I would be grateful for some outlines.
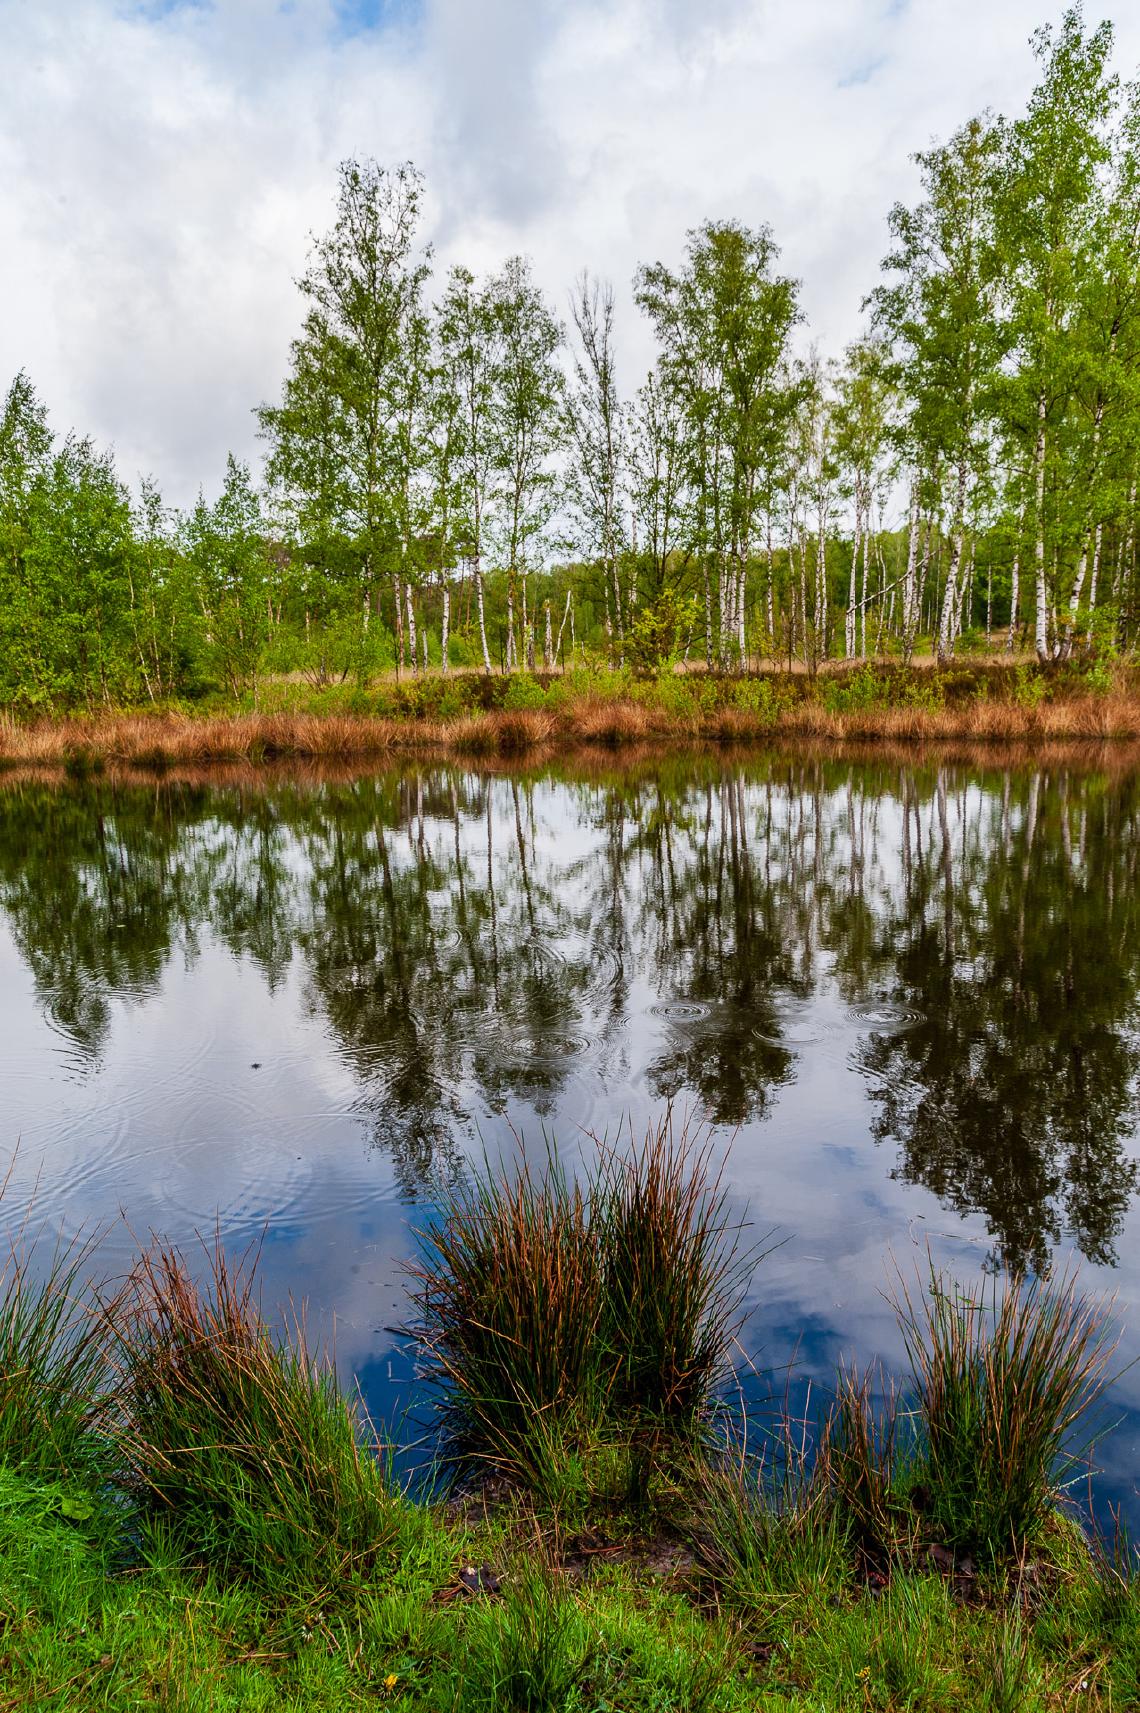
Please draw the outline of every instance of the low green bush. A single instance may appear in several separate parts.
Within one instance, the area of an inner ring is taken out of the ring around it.
[[[547,694],[540,683],[529,673],[519,673],[510,675],[501,705],[506,711],[520,711],[541,710],[547,708]]]

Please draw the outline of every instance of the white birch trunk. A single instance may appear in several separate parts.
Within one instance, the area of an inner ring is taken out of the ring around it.
[[[1098,521],[1095,531],[1089,597],[1089,612],[1095,611],[1096,605],[1099,570],[1101,560],[1103,524]]]
[[[919,513],[917,483],[912,484],[909,516],[908,549],[903,595],[902,636],[904,661],[909,665],[914,639],[917,632],[917,580]]]
[[[1035,479],[1035,648],[1039,662],[1045,662],[1049,659],[1048,609],[1045,548],[1044,517],[1046,432],[1047,400],[1042,393],[1038,401],[1038,425],[1034,455]]]
[[[477,554],[473,563],[473,578],[475,586],[479,631],[485,674],[489,676],[492,670],[486,631],[483,581],[480,558]]]
[[[1020,566],[1025,509],[1024,504],[1018,512],[1017,535],[1011,571],[1011,597],[1009,627],[1005,650],[1008,655],[1013,653],[1019,614],[1020,584]]]
[[[767,577],[766,604],[768,643],[769,650],[775,654],[774,592],[773,552],[770,515],[768,521],[766,546],[767,554]]]
[[[859,651],[862,659],[866,661],[867,655],[866,638],[867,618],[870,533],[869,527],[864,530],[863,541],[862,578],[862,595],[859,608]]]
[[[958,580],[964,542],[964,518],[967,476],[967,467],[964,461],[959,465],[950,561],[947,573],[937,645],[937,654],[940,662],[952,656],[960,593]]]
[[[845,622],[845,657],[849,662],[855,658],[856,640],[857,570],[859,554],[861,514],[857,497],[856,502],[853,545],[849,581],[848,604]]]
[[[450,609],[450,589],[445,580],[443,587],[442,596],[441,647],[441,671],[445,676],[449,671],[449,631]]]
[[[572,592],[568,589],[564,611],[560,625],[554,653],[556,658],[561,654],[563,635],[567,619],[571,616],[572,598]]]
[[[405,581],[404,590],[406,606],[406,619],[410,654],[413,674],[417,671],[417,637],[411,584]]]

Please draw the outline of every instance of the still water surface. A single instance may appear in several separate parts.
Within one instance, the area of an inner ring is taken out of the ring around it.
[[[0,1150],[16,1162],[0,1216],[10,1227],[28,1207],[53,1231],[108,1225],[103,1265],[119,1271],[151,1231],[184,1244],[216,1227],[234,1247],[261,1239],[265,1302],[305,1297],[376,1414],[413,1439],[422,1424],[409,1352],[391,1329],[405,1315],[401,1269],[439,1184],[483,1153],[542,1148],[545,1132],[574,1163],[589,1155],[588,1133],[642,1128],[669,1104],[712,1124],[734,1196],[783,1241],[756,1273],[745,1343],[764,1370],[795,1362],[796,1390],[828,1380],[840,1356],[901,1365],[901,1345],[883,1294],[892,1261],[909,1271],[930,1251],[966,1281],[1002,1264],[1041,1268],[1079,1259],[1088,1285],[1118,1292],[1123,1362],[1140,1355],[1140,776],[1121,769],[872,765],[786,756],[731,763],[676,757],[621,772],[489,774],[458,769],[406,770],[338,781],[285,775],[63,787],[10,780],[0,787]],[[1101,1492],[1140,1522],[1140,1367],[1113,1391],[1120,1426],[1101,1448]]]

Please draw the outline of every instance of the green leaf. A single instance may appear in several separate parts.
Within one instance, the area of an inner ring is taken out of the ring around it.
[[[66,1518],[80,1522],[89,1520],[95,1515],[95,1507],[89,1500],[64,1496],[60,1499],[59,1506],[60,1513]]]

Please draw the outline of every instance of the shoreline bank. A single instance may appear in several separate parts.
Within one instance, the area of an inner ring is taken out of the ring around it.
[[[313,697],[310,706],[284,706],[256,711],[118,711],[37,719],[0,715],[0,768],[79,768],[98,764],[145,768],[286,760],[356,763],[411,757],[467,760],[592,751],[612,753],[690,745],[726,749],[784,745],[862,745],[904,750],[939,744],[967,745],[980,750],[1010,745],[1126,745],[1140,742],[1140,692],[1066,694],[1020,701],[985,694],[922,704],[864,692],[857,678],[823,695],[800,693],[782,700],[767,680],[706,681],[699,696],[691,696],[684,680],[663,699],[659,685],[561,694],[526,679],[506,705],[441,712],[426,703],[395,712],[338,707]]]

